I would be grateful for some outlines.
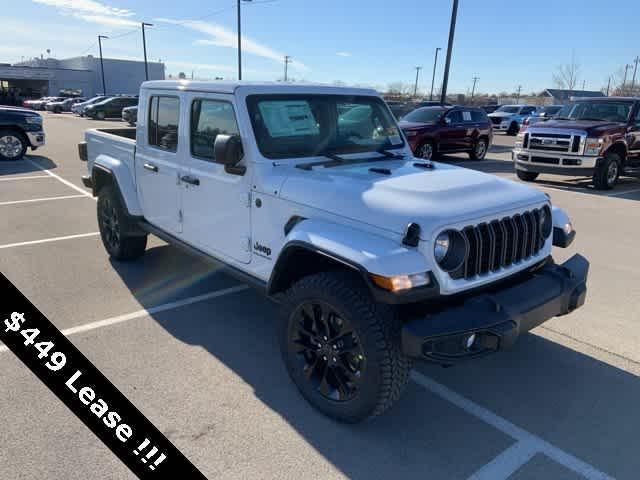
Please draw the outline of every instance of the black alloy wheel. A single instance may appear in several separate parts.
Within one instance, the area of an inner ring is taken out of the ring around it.
[[[99,217],[99,224],[103,240],[109,252],[116,252],[120,250],[121,238],[121,234],[120,223],[118,217],[118,212],[110,197],[104,197],[99,203],[99,209],[98,213]]]
[[[366,368],[366,360],[358,337],[349,321],[344,318],[327,303],[320,301],[308,301],[301,304],[293,314],[295,321],[291,323],[289,338],[289,350],[296,354],[296,359],[308,382],[327,400],[342,402],[352,399],[357,395],[359,388],[358,383]]]

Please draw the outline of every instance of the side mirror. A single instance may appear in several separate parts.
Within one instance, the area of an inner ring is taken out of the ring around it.
[[[242,145],[239,136],[235,135],[217,134],[214,144],[214,150],[215,162],[218,163],[223,164],[227,173],[238,175],[243,175],[246,171],[246,167],[237,165],[242,158],[243,154]]]

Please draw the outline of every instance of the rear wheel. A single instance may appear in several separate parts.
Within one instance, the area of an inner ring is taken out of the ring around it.
[[[29,144],[25,135],[20,132],[9,130],[0,130],[0,160],[20,160],[25,154]]]
[[[486,138],[480,138],[477,142],[472,151],[469,152],[469,157],[473,160],[483,160],[487,154],[488,148],[488,142]]]
[[[509,128],[506,133],[507,135],[514,136],[519,132],[519,127],[517,123],[518,122],[512,122],[509,127]]]
[[[605,190],[612,189],[616,184],[619,178],[622,160],[618,154],[614,153],[607,153],[604,158],[597,167],[593,177],[593,182],[596,189],[601,190]]]
[[[428,160],[435,158],[436,154],[436,149],[434,144],[430,141],[426,141],[419,145],[416,150],[415,155],[416,157]]]
[[[533,172],[529,172],[517,169],[516,172],[519,179],[528,182],[532,182],[536,180],[539,175],[539,173]]]
[[[110,184],[101,189],[98,195],[97,209],[99,230],[104,247],[112,258],[123,261],[134,260],[142,256],[146,248],[147,240],[147,235],[127,235],[125,227],[127,221],[124,207],[114,189]]]
[[[303,278],[293,285],[283,296],[283,311],[279,333],[282,356],[291,378],[307,401],[324,414],[339,421],[356,423],[378,415],[389,409],[399,397],[409,378],[411,362],[401,351],[400,342],[401,323],[394,311],[388,306],[375,303],[367,290],[357,279],[346,272],[326,272]]]

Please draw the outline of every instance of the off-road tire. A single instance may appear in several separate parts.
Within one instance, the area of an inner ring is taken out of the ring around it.
[[[478,139],[472,150],[468,153],[471,160],[481,161],[485,159],[489,147],[487,139],[483,137]],[[481,141],[485,148],[480,148],[481,146]]]
[[[324,414],[340,422],[355,423],[372,418],[388,410],[400,396],[408,381],[412,361],[401,352],[401,321],[390,306],[376,303],[359,278],[351,273],[337,271],[317,274],[300,279],[282,295],[282,311],[278,333],[283,360],[292,380],[309,403]],[[357,382],[358,387],[354,397],[348,400],[336,401],[327,398],[308,380],[299,364],[297,354],[289,346],[298,321],[297,313],[303,304],[318,301],[327,304],[349,323],[352,330],[356,333],[358,342],[364,355],[365,368]]]
[[[622,159],[618,154],[611,152],[606,154],[604,158],[599,163],[597,166],[593,176],[593,182],[596,190],[608,190],[614,188],[618,180],[621,171]],[[615,170],[615,174],[612,178],[612,170]]]
[[[530,172],[518,169],[516,169],[516,173],[518,178],[523,181],[528,182],[532,182],[536,180],[539,175],[539,173],[535,172]]]
[[[26,153],[29,143],[27,137],[22,133],[18,131],[7,129],[0,129],[0,140],[4,137],[10,137],[19,141],[21,145],[20,150],[15,156],[6,156],[0,153],[0,161],[16,161],[22,159]],[[14,142],[12,139],[12,143]]]
[[[97,214],[99,230],[103,244],[110,257],[119,261],[129,261],[134,260],[142,256],[145,252],[147,241],[147,235],[127,235],[124,231],[128,221],[126,212],[122,204],[119,196],[112,185],[106,185],[100,189],[98,196],[97,207]],[[117,240],[116,235],[115,230],[117,230]]]

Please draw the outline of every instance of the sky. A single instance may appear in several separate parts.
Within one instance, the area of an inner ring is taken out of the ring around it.
[[[254,0],[242,3],[243,80],[277,80],[283,77],[284,54],[292,57],[288,75],[294,80],[371,86],[382,89],[395,82],[414,83],[417,66],[422,66],[418,88],[425,93],[430,90],[435,48],[442,47],[436,74],[436,86],[441,82],[451,13],[451,0]],[[615,8],[603,8],[603,3],[592,0],[537,0],[533,2],[496,0],[460,0],[448,92],[465,93],[470,91],[474,76],[479,78],[476,91],[492,93],[515,91],[518,85],[527,93],[553,87],[553,73],[574,55],[580,67],[578,86],[596,90],[606,87],[608,77],[640,54],[640,45],[634,41],[640,21],[640,9],[637,0],[617,0]],[[111,36],[103,42],[104,57],[142,59],[141,20],[155,25],[147,30],[148,59],[165,61],[168,75],[184,72],[197,78],[237,78],[236,21],[235,0],[103,0],[22,0],[18,9],[15,0],[0,0],[0,63],[11,63],[41,55],[63,58],[89,54],[98,55],[97,34]]]

